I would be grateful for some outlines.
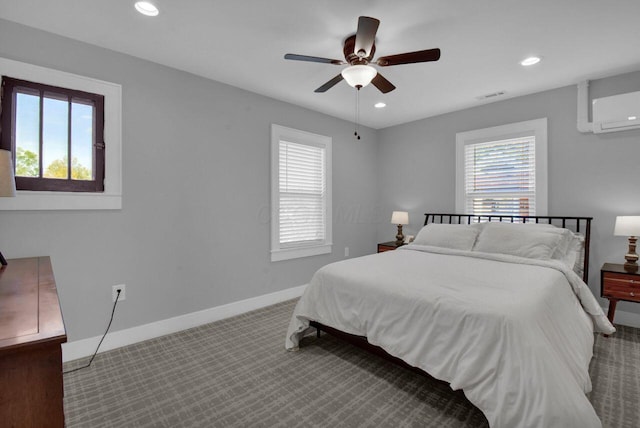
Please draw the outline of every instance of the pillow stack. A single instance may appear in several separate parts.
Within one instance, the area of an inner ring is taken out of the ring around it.
[[[474,247],[474,251],[507,254],[522,257],[544,260],[548,260],[565,254],[572,239],[571,231],[550,225],[530,224],[498,223],[487,223],[480,234]]]
[[[426,245],[468,251],[505,254],[528,258],[544,260],[558,260],[581,275],[584,258],[584,237],[567,229],[548,224],[528,223],[498,223],[456,224],[429,224],[423,227],[415,238],[414,245]]]
[[[442,224],[432,223],[423,227],[417,235],[412,244],[435,246],[443,248],[447,248],[468,251],[472,251],[483,224],[473,224],[469,225],[455,224]]]

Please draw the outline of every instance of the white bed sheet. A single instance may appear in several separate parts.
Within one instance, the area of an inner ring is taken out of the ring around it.
[[[492,427],[600,427],[601,423],[585,394],[591,390],[588,368],[593,348],[593,331],[614,332],[590,290],[574,273],[559,262],[522,259],[511,256],[469,252],[416,245],[409,245],[400,249],[330,264],[317,271],[294,310],[286,338],[286,349],[297,349],[299,340],[309,328],[310,319],[349,333],[368,337],[369,342],[442,380],[449,382],[453,389],[462,389],[470,401],[483,411]]]

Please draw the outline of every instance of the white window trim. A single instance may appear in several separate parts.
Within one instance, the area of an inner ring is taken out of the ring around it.
[[[33,191],[17,191],[17,197],[0,198],[0,210],[98,210],[121,209],[122,205],[122,133],[121,129],[122,115],[122,90],[121,85],[21,62],[15,61],[0,57],[0,76],[4,75],[24,80],[88,92],[100,94],[105,97],[104,111],[105,117],[104,128],[105,146],[105,173],[104,192],[96,193]]]
[[[465,213],[466,207],[465,201],[464,150],[466,145],[486,142],[503,140],[531,135],[535,135],[536,183],[536,216],[546,216],[548,212],[548,169],[547,134],[547,118],[541,118],[532,120],[458,133],[456,135],[456,194],[455,205],[457,213]]]
[[[272,123],[271,128],[271,262],[331,253],[332,247],[332,138],[278,125]],[[279,143],[282,139],[297,143],[324,147],[326,151],[326,182],[327,194],[325,210],[327,220],[324,243],[294,247],[282,248],[279,241]]]

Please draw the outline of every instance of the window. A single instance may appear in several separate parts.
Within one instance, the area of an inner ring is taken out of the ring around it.
[[[20,162],[14,162],[14,167],[19,167],[16,180],[19,189],[15,198],[0,198],[0,210],[53,210],[120,209],[122,205],[122,136],[121,127],[122,87],[117,84],[12,60],[0,57],[0,76],[10,78],[16,81],[38,82],[39,88],[20,85],[14,97],[20,98],[19,107],[32,116],[25,115],[26,119],[20,119],[20,114],[2,114],[4,121],[9,120],[9,128],[12,123],[32,137],[26,139],[23,134],[9,143],[14,157],[21,157]],[[24,180],[35,178],[46,185],[64,182],[80,188],[62,188],[31,190],[23,185]],[[104,113],[98,113],[93,96],[102,97]],[[89,121],[92,129],[97,126],[103,116],[103,140],[100,142],[100,130],[89,131]],[[66,134],[67,155],[58,145]],[[42,121],[43,144],[40,144],[40,117]],[[50,137],[53,133],[58,135],[52,144]],[[104,155],[104,163],[99,160]],[[3,100],[9,95],[5,92]],[[48,165],[57,160],[52,167]],[[100,171],[101,163],[105,168]],[[3,123],[2,128],[8,129]]]
[[[96,94],[36,83],[2,76],[2,127],[0,147],[13,153],[13,161],[15,172],[17,190],[69,191],[82,192],[102,192],[104,188],[104,148],[103,135],[104,113],[104,96]]]
[[[332,239],[331,185],[331,138],[273,124],[271,140],[272,160],[272,219],[271,260],[276,261],[322,254],[331,252]]]
[[[480,215],[547,215],[547,120],[541,119],[456,134],[456,212]]]

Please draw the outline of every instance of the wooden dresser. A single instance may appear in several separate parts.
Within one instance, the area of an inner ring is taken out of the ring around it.
[[[67,340],[56,288],[49,256],[8,260],[8,265],[0,270],[0,425],[10,427],[64,427],[62,356],[61,344]]]

